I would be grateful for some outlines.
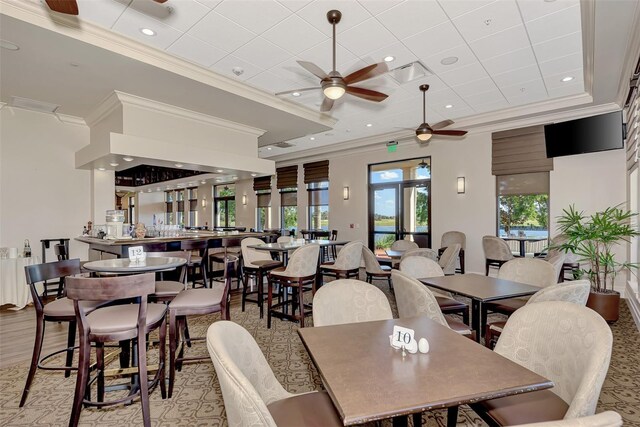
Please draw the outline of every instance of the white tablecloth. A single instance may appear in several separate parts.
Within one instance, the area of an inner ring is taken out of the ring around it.
[[[37,255],[29,258],[0,259],[0,305],[9,304],[15,305],[17,309],[23,308],[32,300],[29,288],[27,284],[24,267],[28,265],[36,264],[40,263],[40,259]]]

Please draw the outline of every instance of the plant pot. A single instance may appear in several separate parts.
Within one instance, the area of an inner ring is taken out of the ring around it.
[[[588,307],[600,314],[607,322],[614,322],[618,320],[619,316],[620,293],[616,291],[609,291],[605,293],[600,293],[591,291],[589,295],[586,305]]]

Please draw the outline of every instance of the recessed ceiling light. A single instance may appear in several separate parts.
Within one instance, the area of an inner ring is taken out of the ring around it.
[[[222,169],[217,169],[216,172],[218,173],[222,173],[225,171]]]
[[[237,176],[233,176],[232,179],[236,180],[239,178]]]
[[[20,49],[21,48],[17,45],[13,43],[6,40],[0,39],[0,47],[9,50],[16,51]]]
[[[448,104],[444,106],[446,109],[450,109],[454,107],[453,106],[452,104]]]
[[[103,167],[99,167],[98,170],[101,171],[105,171],[105,168]]]
[[[311,141],[315,140],[315,137],[311,137],[309,138]]]
[[[366,124],[366,127],[370,127],[374,126],[370,123]]]
[[[206,184],[206,181],[205,180],[201,180],[200,183],[202,184]]]
[[[292,96],[297,97],[301,96],[302,95],[298,92],[294,92],[293,91]]]
[[[573,80],[575,78],[572,76],[567,76],[563,78],[560,80],[563,82],[568,82]]]
[[[148,36],[155,36],[156,34],[157,33],[153,30],[148,28],[140,28],[140,32],[145,35]]]
[[[115,167],[117,167],[119,164],[115,162],[111,162],[110,165],[110,166]]]
[[[218,178],[217,180],[216,178],[216,182],[222,182],[222,179]]]
[[[391,62],[395,60],[395,57],[393,56],[386,56],[384,59],[385,62]]]
[[[166,189],[169,190],[172,188],[169,186],[167,186]]]
[[[267,147],[267,150],[272,150],[272,147]]]
[[[182,168],[184,165],[181,163],[175,163],[175,167],[180,168]]]
[[[127,156],[122,158],[124,159],[122,160],[129,162],[133,161],[135,159],[132,157]]]
[[[451,65],[456,63],[457,61],[458,63],[459,58],[454,56],[450,56],[452,57],[448,57],[444,58],[440,61],[442,65]]]
[[[148,194],[149,193],[153,191],[150,189],[147,190]]]
[[[161,189],[162,188],[158,187],[157,186],[156,191],[160,191]]]
[[[251,173],[252,178],[253,177],[255,177],[259,174],[255,173]]]

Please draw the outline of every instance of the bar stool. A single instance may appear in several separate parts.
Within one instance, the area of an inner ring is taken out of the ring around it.
[[[67,293],[68,297],[73,300],[79,332],[80,354],[78,372],[70,422],[69,426],[77,426],[83,405],[99,407],[131,402],[140,395],[144,427],[150,426],[149,393],[159,382],[162,396],[165,399],[165,380],[166,305],[162,304],[148,303],[146,298],[155,291],[155,278],[153,273],[139,275],[96,278],[69,277],[66,281]],[[127,340],[137,341],[137,369],[139,388],[123,398],[104,402],[104,343]],[[146,335],[159,328],[159,348],[158,369],[150,387],[148,381]],[[89,384],[89,374],[91,343],[95,343],[97,375],[97,402],[85,399],[87,385]],[[96,309],[89,314],[81,302],[88,301],[102,301],[129,300],[133,298],[139,299],[139,303],[131,304],[113,305]]]
[[[150,258],[169,257],[181,258],[186,260],[186,264],[178,268],[174,271],[168,272],[158,272],[160,279],[155,282],[155,291],[150,295],[150,299],[154,302],[169,302],[175,298],[178,294],[187,288],[187,272],[189,263],[191,259],[191,252],[183,251],[170,251],[168,252],[147,252],[146,256]],[[166,274],[173,274],[175,280],[164,280]]]
[[[210,265],[209,272],[213,272],[212,264],[215,263],[223,264],[223,280],[226,280],[227,274],[226,267],[227,261],[227,257],[230,256],[236,260],[233,263],[235,269],[232,274],[237,280],[237,289],[239,289],[242,278],[242,270],[240,266],[242,262],[242,255],[240,247],[241,243],[241,238],[225,238],[221,240],[221,244],[224,249],[224,252],[217,252],[209,254],[209,259]]]
[[[292,254],[286,267],[272,270],[268,272],[269,287],[268,288],[268,308],[267,327],[271,328],[271,319],[272,315],[278,317],[300,322],[300,328],[304,327],[304,316],[311,314],[310,305],[305,305],[303,300],[304,292],[311,291],[315,295],[316,287],[316,278],[320,248],[319,244],[309,244],[296,249]],[[278,295],[281,301],[273,305],[273,292],[274,286],[279,286],[279,291]],[[286,298],[288,288],[293,290],[291,299]],[[290,303],[292,310],[292,314],[288,314],[287,308]],[[299,307],[299,315],[295,315],[296,307]],[[282,307],[282,312],[276,309]],[[305,312],[305,308],[310,309]]]
[[[264,288],[263,279],[268,272],[283,265],[281,261],[273,260],[269,252],[261,251],[248,247],[265,243],[258,238],[248,237],[241,241],[241,248],[244,260],[243,269],[242,311],[245,312],[245,305],[247,301],[257,303],[260,311],[260,318],[263,318],[263,304]],[[248,291],[248,283],[250,278],[254,279],[256,286],[256,291]],[[249,299],[248,295],[256,294],[256,299]],[[281,236],[278,239],[286,238]]]
[[[178,346],[181,336],[184,337],[184,341],[195,341],[204,340],[204,337],[189,338],[186,334],[186,316],[210,314],[220,312],[222,320],[230,320],[230,293],[231,273],[237,269],[238,258],[227,255],[225,262],[224,284],[217,283],[210,288],[188,289],[178,294],[169,304],[169,346],[170,350],[169,365],[169,382],[168,397],[171,398],[173,390],[176,369],[180,370],[183,363],[208,359],[208,357],[184,357],[184,344],[178,352]]]
[[[209,285],[207,274],[207,262],[203,262],[203,261],[208,250],[208,240],[185,240],[181,242],[181,250],[190,252],[197,251],[199,255],[193,255],[192,253],[190,260],[187,265],[187,283],[189,280],[189,271],[191,271],[191,277],[192,285],[195,289],[196,282],[195,275],[196,268],[199,268],[203,287],[208,287]]]
[[[334,262],[324,263],[320,265],[320,271],[323,276],[335,277],[337,279],[345,279],[359,276],[359,272],[362,256],[362,250],[363,246],[362,242],[356,241],[347,244],[342,248]]]

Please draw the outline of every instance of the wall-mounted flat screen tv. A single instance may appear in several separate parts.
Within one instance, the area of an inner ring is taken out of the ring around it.
[[[564,122],[544,126],[547,158],[603,151],[624,148],[624,142],[622,110],[600,115]]]

